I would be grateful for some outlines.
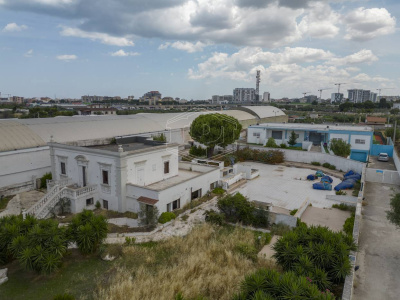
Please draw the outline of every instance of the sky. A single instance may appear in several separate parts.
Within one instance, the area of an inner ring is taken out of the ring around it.
[[[256,69],[261,71],[260,95],[267,90],[272,98],[299,97],[305,92],[319,96],[318,89],[323,89],[322,99],[337,91],[336,83],[343,83],[341,93],[351,88],[382,89],[382,95],[400,95],[400,39],[398,25],[400,1],[394,0],[164,0],[0,0],[0,93],[25,97],[79,98],[83,95],[132,96],[138,98],[148,91],[157,90],[164,96],[178,97],[188,99],[209,99],[213,95],[231,95],[235,87],[255,87]]]

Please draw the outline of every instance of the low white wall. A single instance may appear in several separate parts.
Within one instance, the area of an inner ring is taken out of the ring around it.
[[[396,168],[400,175],[400,161],[399,157],[397,153],[396,146],[393,151],[393,158]]]
[[[126,218],[115,218],[113,219],[108,219],[108,222],[118,226],[127,226],[132,228],[133,227],[139,227],[139,224],[138,219]]]
[[[373,169],[367,168],[366,171],[366,176],[365,180],[368,182],[383,183],[396,185],[400,185],[400,176],[398,172],[399,171],[394,171],[377,169]]]
[[[339,204],[341,203],[346,204],[352,206],[356,206],[357,204],[357,197],[341,195],[326,195],[326,199],[336,202],[331,204]]]
[[[34,188],[33,182],[34,178],[42,177],[46,173],[51,172],[50,152],[48,147],[42,147],[38,148],[35,148],[4,152],[0,152],[0,194],[10,194],[14,192],[20,192],[26,190],[30,190]]]
[[[294,216],[297,220],[297,218],[301,218],[303,214],[309,205],[310,204],[310,200],[307,198],[302,204]]]
[[[297,218],[293,216],[279,213],[271,212],[269,212],[270,219],[270,223],[273,224],[283,224],[287,225],[292,228],[297,226]]]
[[[320,162],[321,164],[325,163],[329,163],[336,166],[336,170],[341,170],[345,172],[352,170],[356,172],[361,173],[365,163],[360,162],[353,160],[348,159],[333,155],[316,152],[300,151],[297,150],[279,149],[268,148],[250,145],[241,146],[241,148],[249,147],[253,149],[256,149],[264,151],[273,150],[278,150],[283,152],[285,156],[285,161],[304,162],[302,163]]]

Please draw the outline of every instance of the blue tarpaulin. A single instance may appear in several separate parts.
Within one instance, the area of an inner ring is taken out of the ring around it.
[[[316,177],[323,177],[324,175],[324,173],[320,170],[319,170],[315,173]]]
[[[356,182],[354,179],[348,179],[346,180],[345,180],[336,186],[335,187],[334,189],[337,191],[345,189],[349,189],[353,188]]]
[[[314,181],[317,177],[315,175],[311,174],[307,176],[307,180],[309,180]]]
[[[321,178],[321,182],[323,182],[332,183],[333,181],[333,179],[329,176],[326,175]]]
[[[320,190],[332,190],[332,185],[328,183],[324,182],[317,182],[319,183],[314,183],[313,185],[313,189]]]

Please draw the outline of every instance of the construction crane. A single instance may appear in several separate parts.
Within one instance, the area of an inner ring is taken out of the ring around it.
[[[3,95],[9,96],[7,97],[10,98],[11,94],[3,93]],[[0,91],[0,99],[2,94],[1,92]]]
[[[320,92],[320,102],[322,98],[322,91],[326,90],[330,90],[330,88],[322,88],[324,89],[319,89],[318,92]]]
[[[391,89],[395,89],[393,88],[380,88],[375,90],[379,91],[378,92],[378,95],[379,99],[381,95],[381,91],[384,90]]]
[[[312,93],[310,92],[303,92],[302,95],[303,93],[303,98],[305,98],[306,94]]]
[[[333,85],[338,86],[338,93],[340,93],[340,89],[341,85],[346,84],[348,83],[336,83]]]

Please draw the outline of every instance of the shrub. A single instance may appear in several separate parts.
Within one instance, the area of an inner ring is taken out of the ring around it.
[[[320,162],[311,162],[312,165],[317,166],[321,166]]]
[[[277,146],[277,145],[274,138],[272,137],[271,137],[267,140],[266,147],[276,148]]]
[[[286,271],[291,271],[300,276],[306,276],[316,283],[321,290],[329,288],[334,284],[342,284],[351,270],[351,265],[349,255],[351,250],[357,250],[352,237],[341,232],[333,232],[326,227],[316,226],[307,227],[303,222],[298,227],[294,228],[291,232],[284,234],[276,243],[273,247],[275,251],[274,256],[280,266]]]
[[[334,204],[333,203],[332,208],[336,208],[342,210],[342,211],[346,211],[355,212],[356,211],[356,207],[355,206],[351,206],[343,203],[339,204]]]
[[[331,165],[328,163],[323,163],[322,166],[326,168],[330,168]]]
[[[290,211],[290,215],[294,216],[297,212],[298,210],[299,209],[295,209]]]
[[[140,206],[140,210],[138,214],[140,218],[139,222],[141,226],[151,228],[156,226],[158,222],[159,216],[159,212],[157,207],[155,206],[148,207],[147,205],[141,204]]]
[[[200,146],[192,146],[189,151],[189,154],[193,156],[200,157],[206,157],[207,155],[207,149],[203,148]]]
[[[219,225],[223,225],[225,221],[225,217],[224,214],[220,213],[217,212],[211,209],[212,210],[208,210],[204,213],[205,217],[205,221],[214,224]]]
[[[277,235],[282,236],[287,233],[291,231],[291,229],[288,225],[281,223],[277,223],[279,224],[273,224],[271,227],[271,232],[273,235]]]
[[[289,138],[288,144],[292,147],[297,143],[297,137],[296,133],[292,130],[291,134]]]
[[[214,188],[212,192],[213,193],[217,195],[221,195],[225,193],[225,190],[223,188],[217,187],[218,188]]]
[[[354,223],[355,219],[355,213],[353,212],[351,216],[352,217],[347,218],[343,226],[343,231],[347,234],[352,236],[353,232]]]
[[[347,195],[347,193],[345,191],[341,190],[337,191],[334,193],[337,195]]]
[[[254,273],[246,276],[240,285],[241,287],[239,294],[235,295],[234,300],[250,300],[261,299],[265,300],[282,299],[304,299],[327,300],[334,300],[335,296],[327,289],[320,289],[324,291],[320,291],[318,285],[308,277],[304,276],[299,276],[292,272],[286,272],[282,274],[270,269],[260,269]]]
[[[336,170],[336,166],[332,165],[331,164],[328,168],[332,170]]]
[[[246,244],[243,243],[238,245],[235,248],[235,250],[246,258],[251,260],[255,262],[256,260],[257,262],[257,256],[258,252],[256,248],[253,246]]]
[[[164,224],[176,218],[176,215],[172,212],[163,212],[160,216],[158,220],[159,223]]]
[[[125,237],[125,245],[130,246],[135,244],[136,240],[136,238],[134,237]]]
[[[78,214],[74,216],[68,228],[68,234],[71,240],[75,241],[80,251],[84,254],[88,254],[96,252],[102,244],[104,240],[107,236],[108,229],[107,220],[104,216],[100,215],[94,215],[93,211],[85,210],[83,212]]]
[[[95,207],[97,208],[95,209],[100,209],[101,207],[101,205],[99,201],[96,201]]]
[[[52,175],[51,173],[47,173],[41,177],[40,182],[40,187],[43,188],[47,188],[47,180],[51,180],[52,179]]]
[[[246,199],[241,193],[237,193],[234,195],[228,195],[218,200],[217,206],[224,215],[227,221],[235,223],[240,222],[246,225],[251,225],[259,227],[267,227],[269,222],[269,212],[260,208],[256,208],[254,204]]]
[[[153,136],[153,140],[155,141],[166,142],[166,137],[164,133],[162,133],[156,136]]]
[[[394,195],[393,195],[391,199],[390,200],[390,209],[391,210],[387,211],[386,210],[387,218],[390,222],[398,227],[400,227],[400,194],[398,193]]]
[[[332,150],[334,154],[338,156],[345,157],[345,158],[349,156],[351,152],[351,145],[341,139],[332,139],[330,143],[330,149]]]
[[[73,295],[65,293],[66,294],[59,294],[55,296],[54,296],[53,300],[75,300],[75,297]]]
[[[281,143],[280,146],[280,148],[287,148],[287,145],[285,143]]]
[[[266,150],[268,151],[263,150],[251,149],[247,147],[236,151],[237,160],[240,161],[246,161],[251,160],[258,161],[269,164],[275,164],[284,162],[284,154],[282,151],[276,150]]]
[[[352,194],[354,197],[358,197],[359,192],[361,188],[361,181],[359,180],[357,180],[354,186]]]

